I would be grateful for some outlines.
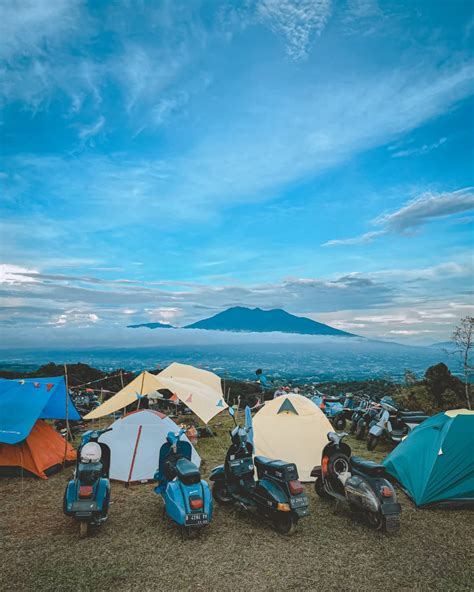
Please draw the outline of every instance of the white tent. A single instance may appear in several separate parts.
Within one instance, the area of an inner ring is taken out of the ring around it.
[[[157,390],[168,389],[197,415],[200,419],[206,423],[216,415],[227,407],[223,397],[220,377],[211,372],[188,365],[173,363],[157,376],[145,371],[110,399],[86,415],[84,419],[93,419],[105,416],[121,409],[132,403],[141,397],[155,393]]]
[[[309,399],[297,394],[289,394],[269,401],[257,412],[253,419],[255,454],[290,462],[294,462],[297,466],[300,480],[305,481],[315,480],[310,475],[312,468],[321,462],[322,451],[327,442],[327,434],[334,429],[322,411]]]
[[[100,441],[108,444],[111,450],[111,464],[110,475],[111,479],[127,482],[144,482],[152,479],[158,467],[160,447],[166,440],[167,434],[171,431],[176,433],[180,429],[170,418],[163,414],[152,410],[140,410],[129,414],[115,421],[111,426],[113,430],[101,436]],[[199,467],[201,460],[193,446],[191,461]],[[187,437],[183,436],[184,440],[189,442]]]

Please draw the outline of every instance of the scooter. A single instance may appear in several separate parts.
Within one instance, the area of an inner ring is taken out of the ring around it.
[[[350,422],[351,420],[350,429],[350,433],[355,434],[357,426],[358,421],[362,418],[369,405],[369,399],[366,395],[362,395],[357,398],[359,399],[358,403],[355,407],[350,416]]]
[[[362,440],[365,436],[368,429],[377,422],[382,412],[382,408],[380,404],[370,401],[365,411],[357,422],[355,432],[355,436],[357,440]]]
[[[354,396],[350,393],[346,394],[346,395],[341,409],[336,411],[333,416],[331,421],[334,427],[337,431],[341,431],[345,429],[346,425],[346,422],[352,418],[356,405]]]
[[[414,428],[429,417],[421,411],[403,411],[394,406],[389,402],[382,400],[382,410],[377,422],[370,427],[367,438],[367,449],[371,451],[375,450],[380,439],[384,437],[396,445],[402,441]]]
[[[99,526],[107,519],[110,496],[110,482],[109,477],[111,454],[109,446],[99,440],[101,435],[113,429],[111,428],[100,430],[94,430],[84,433],[77,454],[76,466],[72,478],[68,483],[65,492],[63,502],[63,510],[66,515],[72,517],[79,522],[81,538],[87,537],[90,525]]]
[[[309,515],[308,499],[298,478],[297,468],[295,464],[259,456],[253,460],[253,445],[247,440],[250,428],[240,427],[235,420],[235,410],[229,407],[229,413],[234,418],[235,428],[230,432],[231,442],[224,464],[216,467],[211,472],[210,479],[213,483],[213,495],[216,501],[223,505],[235,504],[247,510],[254,510],[261,516],[271,520],[276,531],[281,534],[288,535],[293,533],[300,518]],[[257,481],[254,475],[255,467],[257,471]]]
[[[395,491],[391,483],[385,477],[385,466],[358,457],[352,456],[351,449],[343,440],[347,433],[339,433],[329,432],[328,437],[328,443],[323,450],[321,465],[313,468],[311,475],[316,478],[315,489],[318,496],[323,499],[334,499],[348,504],[350,510],[364,516],[369,526],[373,529],[391,533],[399,530],[401,507],[397,501]]]
[[[159,455],[159,465],[154,477],[158,484],[153,491],[162,496],[164,503],[164,511],[174,522],[180,526],[183,537],[189,538],[198,533],[201,528],[208,525],[212,518],[213,509],[211,492],[206,481],[202,480],[198,467],[191,461],[192,447],[190,443],[181,439],[186,432],[186,428],[182,428],[178,433],[169,432],[165,442],[161,447]]]

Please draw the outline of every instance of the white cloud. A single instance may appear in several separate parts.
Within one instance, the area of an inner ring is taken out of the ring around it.
[[[424,155],[440,147],[447,141],[447,137],[442,137],[437,141],[431,144],[425,144],[419,147],[413,148],[408,148],[403,150],[399,150],[395,152],[393,152],[392,157],[396,158],[409,156],[413,156]]]
[[[36,270],[30,269],[15,265],[9,264],[0,264],[0,284],[10,284],[10,285],[26,283],[32,283],[36,282],[35,276],[38,272]]]
[[[409,202],[394,212],[378,216],[372,223],[383,227],[382,230],[369,232],[362,235],[345,239],[334,239],[326,242],[321,246],[331,246],[365,244],[380,236],[387,234],[405,234],[434,220],[469,211],[474,210],[474,190],[470,187],[451,192],[437,193],[425,193]]]
[[[261,21],[269,26],[274,33],[281,34],[285,38],[287,55],[294,61],[303,60],[307,58],[312,37],[320,35],[324,28],[331,13],[332,0],[259,0],[257,7],[257,14]]]
[[[101,132],[105,124],[105,117],[101,116],[97,121],[88,125],[82,126],[79,131],[78,134],[81,140],[87,141],[95,136]]]

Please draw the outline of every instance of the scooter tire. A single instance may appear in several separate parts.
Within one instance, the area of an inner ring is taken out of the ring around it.
[[[379,440],[378,436],[376,436],[369,434],[367,441],[367,449],[370,451],[374,451],[377,446]]]
[[[80,539],[85,538],[88,536],[89,528],[89,522],[85,521],[80,521],[79,526]]]
[[[366,511],[365,516],[367,523],[372,530],[379,531],[385,531],[385,521],[384,517],[380,512]]]
[[[365,434],[365,423],[363,422],[358,422],[356,427],[355,436],[357,440],[361,440],[364,438]]]
[[[321,477],[317,477],[314,483],[314,486],[316,494],[322,499],[323,499],[327,500],[331,498],[330,494],[327,492],[324,486],[324,482],[322,478]]]
[[[357,423],[356,421],[351,421],[350,432],[352,434],[356,433]]]
[[[183,526],[181,528],[181,532],[183,540],[191,540],[198,537],[200,533],[200,528]]]
[[[273,518],[273,527],[277,533],[286,536],[290,536],[295,532],[298,520],[298,518],[295,514],[291,513],[281,513],[281,515],[278,515]]]
[[[334,428],[338,431],[342,431],[345,429],[346,425],[346,419],[343,417],[336,417],[334,421]]]
[[[233,499],[231,495],[228,490],[227,485],[224,481],[215,481],[212,488],[212,493],[214,498],[219,504],[224,505],[229,505],[233,503]]]

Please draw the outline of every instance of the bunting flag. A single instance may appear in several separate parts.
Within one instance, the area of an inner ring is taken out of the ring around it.
[[[52,383],[47,383],[46,388],[47,386],[47,392],[49,392],[54,386],[54,384]]]
[[[40,388],[41,384],[38,382],[34,382],[33,384],[35,388]]]
[[[25,380],[19,380],[18,382],[20,383],[18,384],[25,385]]]
[[[192,394],[190,394],[185,400],[186,403],[192,403]]]
[[[169,400],[174,402],[178,400],[178,399],[177,395],[173,393]]]

